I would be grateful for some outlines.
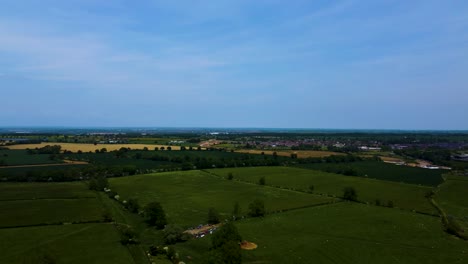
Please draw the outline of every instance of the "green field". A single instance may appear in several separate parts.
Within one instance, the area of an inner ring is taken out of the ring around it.
[[[4,201],[0,202],[0,212],[9,212],[0,214],[0,228],[4,227],[25,226],[47,224],[56,224],[76,222],[102,221],[103,210],[97,200],[98,199],[71,199],[63,200],[53,199],[51,200],[45,199],[43,200],[31,200],[9,201]]]
[[[85,198],[96,197],[96,194],[88,189],[85,183],[81,182],[64,182],[60,183],[0,183],[0,201],[12,200],[35,199],[40,199],[49,198],[47,199]]]
[[[440,186],[438,191],[435,197],[435,199],[448,216],[452,216],[456,218],[465,228],[465,230],[468,230],[468,177],[457,177],[451,176]]]
[[[334,201],[334,199],[325,197],[269,187],[225,180],[210,175],[200,171],[187,171],[185,172],[172,172],[116,178],[110,179],[110,188],[118,193],[122,199],[137,198],[142,206],[153,201],[159,201],[165,210],[170,222],[179,224],[187,227],[206,223],[208,208],[215,207],[226,219],[232,211],[234,202],[238,202],[246,215],[249,203],[256,198],[264,199],[266,208],[269,212],[325,203]]]
[[[114,228],[111,224],[75,224],[73,225],[51,226],[20,228],[0,229],[0,236],[1,240],[0,245],[0,263],[11,264],[24,264],[51,263],[53,262],[41,262],[42,258],[47,255],[54,259],[56,263],[63,263],[78,264],[87,263],[91,264],[110,263],[130,264],[134,262],[128,250],[120,244],[119,237]]]
[[[286,167],[259,167],[255,168],[239,168],[217,169],[208,170],[210,172],[220,176],[226,178],[229,173],[233,173],[234,179],[253,183],[257,183],[261,177],[265,177],[267,185],[275,186],[281,188],[290,188],[303,191],[309,191],[310,184],[314,186],[314,193],[337,196],[342,197],[344,187],[354,187],[357,192],[357,197],[359,201],[366,202],[374,204],[377,198],[383,205],[389,201],[393,201],[394,206],[402,209],[415,210],[426,213],[436,213],[435,209],[427,200],[424,195],[433,188],[414,185],[356,177],[335,174],[305,169]]]
[[[340,203],[338,204],[297,210],[268,216],[263,219],[247,219],[236,224],[243,239],[256,243],[258,248],[251,251],[243,251],[243,263],[390,263],[467,263],[468,259],[467,243],[452,237],[443,232],[438,218],[393,209],[353,203]],[[210,236],[201,239],[197,239],[176,246],[185,263],[203,263],[204,255],[199,252],[208,252],[210,245]]]
[[[446,170],[432,170],[406,166],[399,166],[377,161],[357,161],[359,162],[337,163],[320,163],[302,164],[297,166],[304,168],[325,171],[325,172],[340,173],[338,172],[351,169],[357,173],[357,176],[397,182],[426,185],[429,186],[436,186],[443,182],[441,175],[447,172]]]
[[[51,160],[49,154],[38,154],[32,155],[27,153],[27,150],[16,150],[0,149],[0,161],[4,162],[0,162],[0,166],[5,165],[11,166],[22,165],[48,164],[55,163],[61,163],[64,161],[58,160]]]

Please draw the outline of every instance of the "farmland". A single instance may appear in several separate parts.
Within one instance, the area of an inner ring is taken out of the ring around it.
[[[436,186],[442,182],[442,174],[448,172],[444,170],[431,170],[405,166],[399,166],[376,161],[356,161],[358,162],[338,163],[320,163],[302,164],[298,167],[329,172],[339,173],[347,170],[351,170],[355,172],[357,176],[397,182],[401,182],[413,184],[418,184],[430,186]]]
[[[435,213],[434,209],[427,200],[424,195],[432,189],[427,187],[385,181],[340,175],[318,171],[286,167],[263,167],[259,168],[216,169],[208,171],[225,178],[229,173],[233,173],[234,179],[253,183],[257,183],[261,177],[265,177],[266,183],[268,185],[284,188],[300,190],[306,192],[310,190],[312,184],[314,188],[313,193],[342,197],[344,187],[354,187],[358,194],[358,200],[364,202],[374,204],[378,199],[383,206],[391,200],[395,207],[410,210],[415,210],[426,213]]]
[[[243,239],[259,245],[254,250],[242,250],[243,263],[416,263],[467,263],[467,241],[450,234],[447,223],[438,215],[444,215],[430,202],[435,201],[449,217],[453,217],[465,230],[468,226],[466,192],[468,180],[461,172],[446,174],[442,171],[428,170],[387,164],[365,154],[314,150],[297,150],[278,148],[273,156],[273,150],[249,149],[244,153],[223,150],[218,145],[207,149],[189,148],[194,144],[210,136],[203,134],[197,138],[165,135],[142,137],[133,134],[116,140],[135,144],[111,144],[113,149],[104,144],[43,143],[32,149],[1,149],[2,167],[0,173],[0,212],[0,237],[0,250],[8,253],[0,255],[0,263],[41,263],[50,258],[57,263],[172,263],[166,254],[154,250],[171,245],[184,263],[206,263],[212,256],[212,239],[219,231],[212,229],[213,225],[199,227],[212,222],[214,216],[222,225],[214,225],[220,229],[228,221],[233,221]],[[157,227],[149,220],[148,205],[155,202],[160,203],[162,212],[167,220],[166,226]],[[115,135],[85,136],[75,137],[54,136],[58,140],[92,142],[97,137],[103,141],[113,140]],[[157,143],[168,143],[173,140],[192,142],[177,151],[155,148]],[[198,238],[188,237],[169,242],[167,232],[182,232],[188,229]],[[56,148],[34,149],[38,146],[61,144],[61,150]],[[347,196],[344,189],[354,191],[354,199]],[[255,214],[255,204],[262,204],[260,214]],[[27,148],[26,144],[9,146],[13,148]],[[313,149],[335,149],[332,145]],[[36,167],[14,167],[29,164]],[[242,144],[238,144],[237,149],[243,152]],[[67,165],[67,161],[83,162]],[[153,252],[155,256],[148,256],[148,251]],[[258,145],[267,144],[259,140]]]
[[[187,172],[174,172],[153,174],[129,177],[115,178],[110,180],[110,188],[118,193],[122,199],[137,198],[143,206],[152,201],[159,201],[165,209],[169,221],[188,227],[197,225],[206,222],[209,206],[216,208],[224,218],[230,217],[235,201],[239,203],[245,214],[250,202],[257,198],[264,199],[266,208],[270,212],[331,202],[336,199],[269,187],[229,181],[214,177],[207,173],[199,171],[189,171]]]
[[[0,244],[0,263],[43,263],[45,257],[55,260],[58,263],[69,263],[73,264],[90,263],[117,263],[125,264],[134,263],[130,253],[119,242],[119,237],[112,225],[108,224],[74,224],[72,225],[48,226],[20,228],[0,229],[0,236],[2,240]]]
[[[299,158],[308,158],[325,157],[333,155],[345,155],[342,153],[335,152],[329,151],[307,150],[282,150],[278,151],[268,150],[256,150],[243,149],[239,150],[235,151],[241,153],[255,154],[259,154],[263,153],[266,155],[272,155],[276,152],[277,155],[280,156],[290,157],[292,153],[293,154],[297,154],[298,159]]]
[[[9,149],[31,149],[40,148],[49,145],[60,145],[62,150],[66,150],[74,152],[82,151],[83,152],[94,152],[96,149],[99,150],[103,148],[107,149],[107,151],[119,150],[120,148],[141,149],[147,148],[153,150],[157,147],[168,147],[168,145],[144,144],[98,144],[72,143],[48,142],[47,143],[33,144],[23,144],[8,146]],[[178,150],[181,148],[178,146],[170,146],[174,150]]]
[[[440,232],[440,223],[437,218],[386,208],[357,204],[341,203],[319,207],[302,209],[268,216],[263,219],[249,219],[238,222],[237,226],[244,239],[258,244],[258,249],[250,251],[243,251],[244,263],[307,263],[311,261],[319,263],[450,263],[465,263],[468,258],[468,251],[466,251],[466,242],[454,239],[447,234]],[[203,263],[204,256],[198,252],[206,252],[210,245],[209,238],[204,238],[177,245],[177,249],[182,256],[191,256],[191,261],[183,257],[187,263]]]
[[[468,228],[468,177],[455,177],[451,176],[446,178],[448,179],[440,186],[435,198],[447,215],[454,217],[466,228]]]

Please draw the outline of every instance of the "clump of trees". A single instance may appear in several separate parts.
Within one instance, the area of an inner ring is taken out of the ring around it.
[[[229,222],[224,225],[216,232],[213,235],[211,240],[212,244],[209,260],[208,262],[214,264],[226,263],[233,264],[239,264],[242,262],[242,258],[240,244],[242,238],[233,222]]]
[[[137,199],[133,198],[130,198],[125,205],[126,209],[133,213],[138,213],[140,207]]]
[[[186,241],[190,239],[190,234],[184,233],[184,229],[181,227],[177,225],[168,225],[163,229],[164,239],[165,243],[170,245],[178,242],[182,242]]]
[[[94,177],[89,180],[88,186],[90,190],[101,191],[108,187],[108,181],[106,177],[104,176],[96,176],[98,177]]]
[[[167,221],[165,213],[162,207],[159,202],[151,202],[144,207],[144,211],[147,223],[151,226],[153,226],[157,228],[158,229],[163,229],[167,223]]]

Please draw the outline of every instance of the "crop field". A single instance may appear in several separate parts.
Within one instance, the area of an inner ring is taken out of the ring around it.
[[[229,173],[233,173],[234,179],[254,183],[258,183],[261,177],[265,177],[266,185],[276,186],[282,188],[290,188],[303,191],[309,191],[312,184],[314,188],[313,191],[315,193],[342,197],[344,187],[354,187],[357,192],[357,200],[374,204],[378,198],[382,205],[386,205],[388,201],[392,201],[395,207],[410,210],[415,210],[426,213],[436,213],[435,209],[427,200],[425,196],[432,188],[414,185],[356,177],[335,174],[318,171],[287,167],[259,167],[257,168],[236,168],[216,169],[208,170],[211,172],[222,177],[226,178]]]
[[[52,263],[67,263],[73,264],[92,263],[103,263],[132,264],[134,262],[128,250],[119,243],[119,236],[111,224],[74,224],[72,225],[50,226],[19,228],[0,229],[0,236],[1,240],[0,245],[0,263],[17,264],[24,264],[51,263],[53,262],[43,262],[45,256],[56,260]]]
[[[185,172],[172,172],[116,178],[110,179],[110,188],[118,193],[122,199],[137,198],[142,206],[153,201],[159,201],[164,208],[170,222],[188,227],[200,224],[206,223],[208,209],[213,206],[225,219],[232,213],[234,202],[239,202],[244,214],[247,213],[248,206],[254,199],[259,198],[265,201],[265,206],[268,212],[332,202],[336,199],[275,188],[225,180],[210,175],[200,171],[187,171]]]
[[[64,182],[60,183],[0,183],[0,201],[19,200],[49,199],[86,198],[91,198],[96,197],[95,193],[89,190],[88,189],[85,183],[79,182]]]
[[[459,220],[463,224],[465,228],[468,228],[468,177],[449,177],[441,186],[440,184],[439,190],[436,195],[435,199],[446,213],[447,215],[452,216]]]
[[[281,150],[277,151],[269,150],[259,150],[244,149],[240,150],[236,150],[236,152],[242,153],[255,154],[261,154],[262,152],[266,155],[272,155],[275,151],[279,157],[280,156],[290,157],[290,155],[294,153],[297,154],[298,158],[310,158],[325,157],[333,155],[344,155],[343,153],[327,151],[304,150]]]
[[[0,166],[5,166],[28,165],[43,164],[60,163],[64,161],[52,160],[50,159],[48,154],[40,154],[32,155],[28,154],[26,150],[8,150],[0,149],[0,162],[1,160]]]
[[[105,147],[108,151],[118,150],[123,147],[125,148],[138,149],[142,149],[146,147],[150,150],[154,150],[155,147],[169,147],[166,145],[144,144],[101,144],[93,145],[95,144],[77,143],[71,143],[49,142],[44,143],[36,144],[21,144],[8,146],[9,149],[32,149],[39,148],[43,147],[47,145],[60,145],[62,150],[66,150],[76,152],[80,150],[83,152],[93,152],[97,149],[100,150]],[[172,150],[180,150],[180,146],[171,146]]]
[[[299,165],[299,167],[304,168],[336,173],[340,171],[351,169],[357,172],[357,175],[361,177],[372,178],[382,180],[407,183],[414,184],[418,184],[430,186],[436,186],[443,182],[441,175],[447,172],[446,170],[433,170],[404,166],[399,166],[382,162],[374,161],[359,161],[361,162],[339,163],[318,163]]]
[[[251,251],[243,251],[243,263],[249,263],[416,263],[466,263],[468,259],[468,254],[465,241],[458,240],[443,232],[438,218],[393,209],[353,203],[340,203],[332,205],[296,210],[267,216],[263,219],[247,219],[236,223],[242,238],[257,244],[258,248]],[[198,252],[208,252],[210,245],[210,237],[206,237],[175,246],[185,263],[203,263],[204,256]],[[191,259],[186,258],[191,255]]]

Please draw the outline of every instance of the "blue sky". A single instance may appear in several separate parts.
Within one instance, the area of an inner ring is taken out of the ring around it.
[[[93,126],[256,127],[418,129],[468,129],[468,1],[414,0],[410,1],[380,0],[299,1],[261,0],[172,1],[32,0],[28,1],[2,0],[0,11],[0,126]]]

